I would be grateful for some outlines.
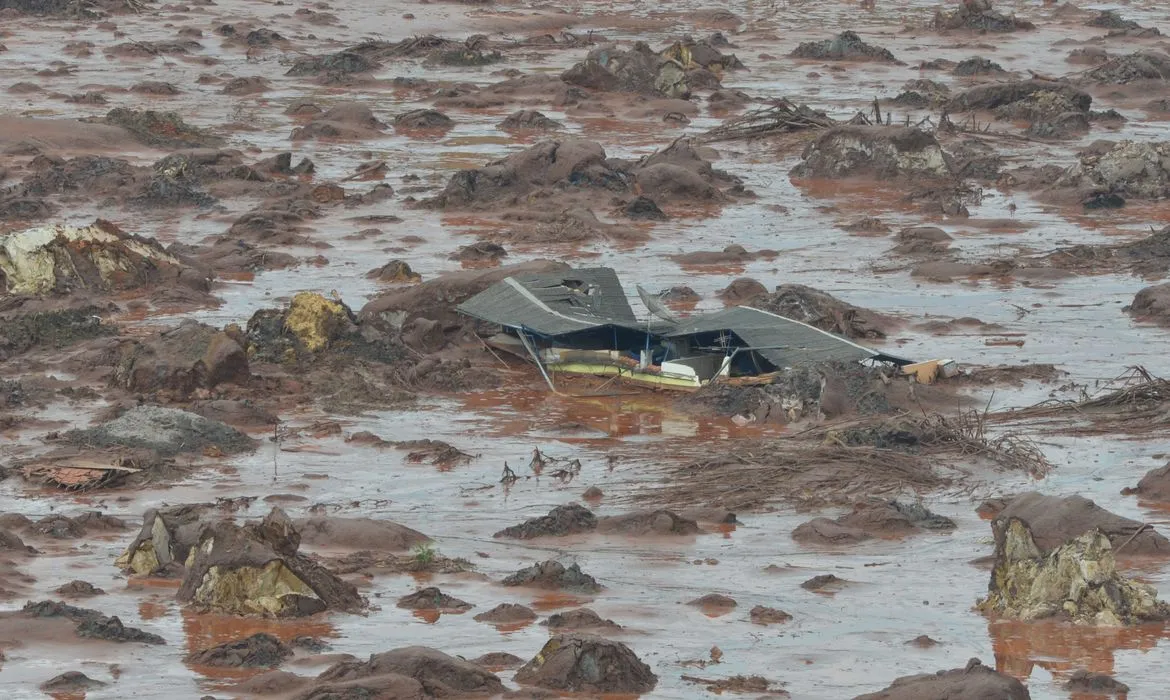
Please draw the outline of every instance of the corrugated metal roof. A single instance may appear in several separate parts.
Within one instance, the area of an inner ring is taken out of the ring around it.
[[[750,307],[740,306],[713,313],[687,317],[667,337],[678,337],[700,333],[731,332],[769,361],[780,368],[830,361],[860,361],[873,358],[904,364],[908,361],[857,344],[845,338],[788,318]]]
[[[642,328],[646,325],[637,320],[614,270],[610,268],[583,268],[560,273],[530,273],[515,275],[495,284],[457,307],[460,312],[487,322],[518,329],[523,328],[550,336],[612,325],[631,328]]]

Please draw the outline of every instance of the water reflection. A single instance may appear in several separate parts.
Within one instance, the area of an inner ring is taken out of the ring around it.
[[[1011,620],[990,620],[988,624],[988,631],[992,641],[997,670],[1022,679],[1029,678],[1037,666],[1054,675],[1062,686],[1074,671],[1082,669],[1098,673],[1113,675],[1115,668],[1115,652],[1128,650],[1149,651],[1170,633],[1165,623],[1153,623],[1124,627],[1103,627],[1083,626],[1062,622],[1023,622]]]

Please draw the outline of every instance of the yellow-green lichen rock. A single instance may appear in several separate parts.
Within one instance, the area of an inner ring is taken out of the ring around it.
[[[337,301],[332,301],[319,294],[308,292],[301,292],[294,296],[285,320],[285,328],[295,336],[305,348],[311,352],[317,352],[328,347],[330,343],[351,325],[350,317],[344,305]]]

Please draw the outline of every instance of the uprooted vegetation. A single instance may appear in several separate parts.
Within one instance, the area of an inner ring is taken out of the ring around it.
[[[1076,436],[1111,434],[1141,434],[1155,429],[1163,423],[1167,407],[1170,403],[1170,381],[1154,375],[1141,366],[1134,366],[1116,378],[1099,386],[1093,394],[1086,394],[1077,400],[1055,399],[1044,401],[1029,407],[990,414],[989,421],[1005,424],[1041,420],[1052,429]]]

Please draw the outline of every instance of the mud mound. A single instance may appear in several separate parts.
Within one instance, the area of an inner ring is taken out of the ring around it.
[[[422,130],[448,130],[454,126],[454,121],[444,114],[436,110],[430,109],[416,109],[395,116],[393,122],[396,128]]]
[[[939,698],[956,698],[1010,700],[1030,700],[1030,695],[1026,687],[1014,678],[982,665],[979,660],[972,658],[965,668],[901,677],[884,690],[855,697],[854,700],[935,700]]]
[[[566,612],[553,614],[541,624],[547,626],[550,630],[573,631],[584,630],[616,632],[622,630],[622,626],[609,619],[603,619],[594,611],[588,608],[580,608]]]
[[[353,585],[343,581],[313,560],[297,552],[300,537],[287,514],[275,507],[263,521],[242,527],[227,521],[217,522],[204,529],[177,596],[178,600],[204,610],[226,614],[298,617],[328,610],[359,612],[367,606]]]
[[[111,223],[99,219],[92,225],[80,228],[63,225],[49,226],[0,235],[0,287],[9,294],[30,295],[65,294],[82,290],[101,292],[122,291],[152,286],[179,279],[186,267],[164,250],[156,240],[126,233]]]
[[[236,668],[246,667],[250,668],[263,667],[274,668],[293,655],[293,650],[281,642],[278,638],[266,633],[258,633],[244,639],[228,642],[192,653],[185,658],[188,663],[205,666]]]
[[[318,680],[334,683],[358,680],[371,677],[394,675],[413,679],[422,685],[427,697],[458,697],[468,695],[494,695],[505,692],[505,688],[498,678],[474,663],[450,656],[440,651],[420,646],[412,646],[372,655],[367,662],[342,662],[327,669],[318,676]],[[375,694],[371,697],[417,697],[414,695],[381,695]],[[330,695],[324,694],[305,697],[350,697],[346,695]]]
[[[553,508],[547,515],[528,520],[521,524],[504,529],[494,534],[497,538],[502,537],[522,539],[530,539],[549,536],[559,536],[592,531],[598,527],[598,519],[589,509],[575,503]]]
[[[43,197],[55,194],[84,192],[92,195],[114,194],[132,185],[138,176],[139,170],[124,159],[95,155],[82,155],[68,160],[56,159],[46,159],[29,175],[24,179],[16,191],[20,197],[28,198]]]
[[[591,576],[584,573],[576,562],[567,567],[558,562],[549,560],[522,569],[504,579],[502,585],[512,587],[519,586],[586,593],[595,593],[602,590],[602,586]]]
[[[396,603],[397,607],[412,610],[437,610],[450,613],[459,613],[467,611],[475,606],[464,601],[444,593],[436,587],[428,587],[402,597]]]
[[[416,546],[431,541],[426,535],[394,522],[367,518],[346,518],[322,516],[316,516],[296,522],[303,544],[326,548],[342,548],[379,551],[406,551]]]
[[[124,108],[114,108],[101,121],[105,124],[119,127],[127,131],[137,140],[144,145],[162,148],[215,148],[223,145],[225,140],[206,131],[186,124],[177,112],[159,112],[151,110],[139,110]]]
[[[92,584],[85,581],[75,580],[56,588],[54,592],[66,598],[86,598],[106,594],[104,590],[96,587]]]
[[[236,339],[220,331],[192,320],[185,320],[179,326],[141,340],[133,340],[123,346],[114,377],[115,384],[136,392],[174,391],[181,396],[187,396],[198,389],[210,389],[222,383],[246,384],[250,377],[247,354]]]
[[[1003,73],[1007,72],[1000,65],[990,60],[979,56],[975,56],[958,62],[952,70],[953,75],[965,77],[979,75],[986,75]]]
[[[657,535],[691,535],[698,534],[700,530],[696,522],[668,510],[646,511],[602,518],[597,521],[597,531],[634,536]]]
[[[825,518],[816,518],[797,527],[792,534],[794,540],[808,544],[848,544],[864,541],[875,537],[894,538],[902,537],[926,530],[950,531],[957,526],[952,520],[935,514],[918,504],[875,500],[857,503],[851,512],[832,520]]]
[[[508,130],[555,130],[561,128],[561,123],[548,117],[539,111],[531,110],[521,110],[511,114],[498,125],[499,129]]]
[[[79,637],[124,643],[139,643],[161,645],[167,643],[161,636],[135,628],[124,626],[118,617],[114,616],[107,617],[103,616],[84,620],[78,624],[76,632]]]
[[[73,443],[90,447],[121,447],[150,449],[165,457],[184,453],[197,453],[208,447],[214,447],[226,453],[248,452],[256,447],[255,441],[229,426],[182,410],[142,404],[131,409],[119,417],[93,428],[69,431],[63,438]]]
[[[1122,309],[1123,311],[1139,319],[1164,324],[1170,324],[1170,283],[1164,283],[1144,288],[1136,294],[1132,303]]]
[[[826,130],[816,141],[808,145],[802,155],[802,162],[793,168],[790,175],[795,178],[818,178],[837,179],[861,177],[876,178],[886,180],[900,178],[950,179],[952,175],[947,158],[934,136],[918,129],[907,127],[841,126]]]
[[[1170,195],[1170,141],[1156,142],[1139,142],[1126,140],[1114,144],[1106,150],[1088,149],[1081,154],[1078,163],[1068,168],[1055,183],[1053,190],[1071,190],[1078,193],[1108,193],[1126,198],[1147,199],[1162,199]]]
[[[1157,51],[1145,50],[1122,56],[1115,57],[1081,75],[1081,82],[1120,85],[1140,81],[1163,81],[1170,80],[1170,55]]]
[[[1047,553],[1075,537],[1095,529],[1105,534],[1116,547],[1125,544],[1124,551],[1128,554],[1170,555],[1170,540],[1150,528],[1144,528],[1142,523],[1110,513],[1090,500],[1080,496],[1059,497],[1029,492],[1012,497],[1006,507],[993,522],[993,529],[1002,529],[1010,519],[1019,519],[1027,524],[1030,534],[1041,553]]]
[[[316,117],[303,127],[295,128],[289,137],[293,141],[300,141],[314,139],[341,140],[359,140],[378,137],[385,125],[374,117],[369,107],[358,103],[340,103]]]
[[[552,690],[597,694],[606,693],[641,694],[653,690],[658,680],[649,667],[645,664],[624,644],[595,636],[578,634],[557,636],[548,641],[535,657],[516,672],[515,681],[520,684],[531,685]]]
[[[478,614],[474,617],[476,621],[495,624],[513,624],[535,620],[538,616],[533,610],[523,605],[503,603],[483,613]]]
[[[1144,475],[1135,487],[1122,490],[1123,495],[1137,495],[1141,500],[1157,502],[1170,502],[1170,464],[1150,470]]]
[[[795,58],[822,60],[866,61],[875,61],[895,64],[900,63],[891,52],[883,48],[867,44],[853,31],[845,31],[833,38],[814,42],[801,43],[790,55]]]
[[[371,270],[366,274],[367,278],[386,283],[412,283],[421,281],[421,275],[413,271],[409,264],[401,260],[394,259],[379,267]]]
[[[88,691],[93,691],[105,687],[106,683],[90,678],[80,671],[67,671],[43,683],[38,687],[44,692],[53,696],[61,695],[68,696],[78,695],[84,697]],[[1,3],[0,9],[3,9]]]
[[[849,338],[861,338],[878,339],[886,337],[886,333],[894,323],[893,319],[873,311],[846,303],[827,293],[804,285],[786,284],[778,286],[774,292],[765,297],[758,297],[751,300],[752,307],[798,321]]]
[[[771,624],[779,624],[791,621],[794,618],[788,613],[778,609],[757,605],[750,610],[749,618],[753,623],[762,625]]]
[[[204,504],[189,504],[147,510],[143,517],[143,524],[140,532],[115,563],[119,568],[138,575],[151,575],[173,571],[187,562],[192,550],[197,544],[205,523],[212,517],[211,506]]]
[[[982,32],[1009,32],[1035,29],[1035,25],[1030,22],[1018,19],[1013,15],[1005,15],[992,9],[991,0],[964,0],[962,7],[949,12],[937,11],[933,19],[933,28],[940,31],[953,30],[974,30]]]
[[[989,594],[977,606],[987,613],[1028,621],[1058,617],[1083,624],[1115,626],[1170,618],[1170,605],[1157,599],[1157,590],[1152,586],[1122,577],[1116,570],[1115,550],[1106,534],[1096,527],[1052,547],[1052,532],[1040,531],[1042,539],[1033,536],[1034,529],[1024,520],[1005,514],[1013,508],[1014,502],[991,523],[996,540],[995,562],[988,588]]]

